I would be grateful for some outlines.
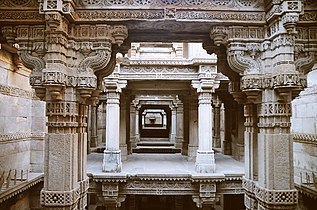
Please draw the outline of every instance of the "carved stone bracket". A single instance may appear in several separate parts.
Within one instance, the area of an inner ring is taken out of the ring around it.
[[[102,185],[102,190],[101,195],[98,195],[98,198],[102,205],[106,207],[114,207],[116,208],[121,206],[121,203],[125,201],[126,196],[124,195],[119,195],[119,183],[113,182],[103,182]]]
[[[254,46],[249,44],[239,43],[231,43],[228,47],[227,57],[229,66],[235,71],[240,74],[246,75],[247,74],[260,74],[261,72],[261,65],[257,58],[260,51],[260,47],[259,44],[254,43]]]
[[[199,195],[193,195],[192,198],[198,208],[201,208],[206,205],[212,206],[215,204],[216,200],[216,183],[200,183],[199,186]]]

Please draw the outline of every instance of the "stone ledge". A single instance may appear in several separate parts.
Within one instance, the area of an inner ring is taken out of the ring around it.
[[[298,133],[294,133],[293,136],[293,140],[294,142],[303,143],[312,144],[317,145],[317,134],[312,134]]]

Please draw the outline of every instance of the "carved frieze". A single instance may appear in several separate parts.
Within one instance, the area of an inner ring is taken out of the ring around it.
[[[7,133],[1,133],[0,136],[0,142],[4,143],[5,142],[15,141],[19,140],[34,139],[44,139],[44,133],[17,133],[11,134]]]
[[[131,181],[122,185],[122,187],[123,193],[130,194],[135,194],[162,195],[174,195],[178,194],[185,195],[191,195],[195,190],[194,186],[192,185],[190,181],[177,181],[179,182],[171,181]]]
[[[11,96],[24,98],[31,99],[38,99],[33,91],[24,90],[20,88],[9,86],[1,84],[0,85],[0,94]]]
[[[77,2],[80,7],[91,8],[95,8],[98,6],[103,8],[114,7],[136,7],[140,8],[152,6],[153,7],[161,7],[172,6],[176,8],[188,7],[193,8],[200,8],[204,7],[209,9],[210,8],[254,8],[256,9],[262,6],[262,2],[258,0],[227,0],[223,1],[217,0],[183,0],[185,1],[179,0],[130,0],[132,1],[126,0],[100,0],[96,1],[84,0],[77,0]]]

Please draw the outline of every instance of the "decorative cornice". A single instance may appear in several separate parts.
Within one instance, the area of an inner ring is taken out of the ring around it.
[[[301,143],[312,144],[317,145],[317,134],[312,134],[298,133],[294,133],[293,136],[293,141],[296,142]]]

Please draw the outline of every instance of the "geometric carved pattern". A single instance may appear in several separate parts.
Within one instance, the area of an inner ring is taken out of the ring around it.
[[[68,116],[78,115],[78,104],[74,102],[48,102],[46,106],[47,116],[57,115]]]
[[[79,198],[79,192],[78,194],[79,188],[78,188],[71,191],[46,191],[42,190],[41,195],[41,204],[45,206],[60,206],[71,205],[75,203]]]
[[[261,114],[263,114],[265,116],[290,116],[291,114],[291,105],[288,103],[263,103],[261,109],[262,107]]]
[[[269,190],[259,186],[256,182],[244,178],[243,181],[243,188],[249,193],[254,194],[256,198],[267,204],[277,204],[275,205],[284,204],[293,204],[297,203],[298,197],[298,195],[297,190]],[[250,202],[252,202],[248,199],[245,200],[246,203],[251,205]],[[253,186],[253,189],[251,189],[251,186]]]

